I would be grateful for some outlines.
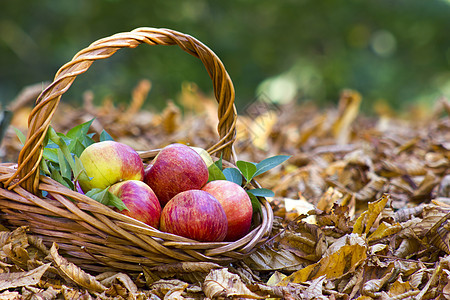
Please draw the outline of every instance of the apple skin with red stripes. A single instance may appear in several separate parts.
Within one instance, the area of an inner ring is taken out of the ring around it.
[[[123,214],[145,223],[157,229],[159,227],[159,223],[161,212],[161,207],[156,195],[150,187],[143,182],[138,180],[126,180],[112,185],[109,189],[110,192],[120,198],[127,208],[127,210],[119,211]]]
[[[160,226],[160,230],[202,242],[220,242],[225,238],[227,231],[227,219],[224,211],[219,201],[210,194],[201,190],[188,190],[178,194],[168,202],[161,212]]]
[[[217,180],[207,183],[201,190],[208,192],[220,202],[226,214],[228,222],[228,229],[227,234],[224,240],[228,242],[235,241],[244,236],[250,231],[253,212],[251,201],[246,191],[239,185],[233,182],[224,180]]]
[[[157,196],[162,207],[171,199],[179,193],[189,190],[200,189],[207,183],[209,175],[208,169],[202,157],[194,150],[184,144],[174,143],[163,148],[154,159],[151,166],[146,169],[144,177],[144,182],[150,186]]]

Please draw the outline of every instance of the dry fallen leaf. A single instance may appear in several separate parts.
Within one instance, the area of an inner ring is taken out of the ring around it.
[[[143,269],[147,284],[147,285],[151,285],[152,283],[160,279],[173,278],[176,274],[178,278],[193,283],[198,282],[202,282],[208,273],[213,269],[219,269],[223,267],[215,263],[205,262],[180,262],[180,263],[161,265],[163,266],[149,267],[143,266]]]
[[[224,269],[212,270],[210,272],[203,283],[202,288],[204,292],[207,297],[213,299],[219,297],[228,298],[226,297],[235,298],[262,299],[267,298],[256,294],[249,290],[237,275],[229,272],[227,268],[222,268]]]
[[[21,294],[19,292],[15,291],[11,292],[12,291],[5,291],[1,293],[0,294],[0,300],[15,300],[22,299]]]
[[[31,286],[27,286],[22,288],[22,296],[26,299],[38,299],[49,300],[56,299],[60,291],[55,289],[51,286],[46,289],[39,288]]]
[[[95,277],[89,274],[84,271],[79,267],[74,264],[69,262],[58,253],[57,245],[54,243],[50,250],[50,257],[54,265],[63,277],[90,291],[95,292],[102,292],[107,289],[105,286],[95,279]]]
[[[337,119],[333,125],[333,133],[337,141],[337,144],[347,144],[350,136],[351,125],[357,116],[359,111],[359,107],[361,102],[361,95],[354,91],[346,90],[341,93],[339,104],[339,115]]]
[[[36,285],[41,279],[41,278],[50,266],[50,262],[28,272],[20,272],[6,273],[0,274],[0,290],[2,290],[19,287],[24,286],[29,286]]]
[[[183,291],[190,285],[182,281],[175,279],[171,279],[173,280],[160,280],[154,283],[150,286],[152,292],[161,298],[163,298],[168,294],[175,292],[180,293],[178,292]]]
[[[337,251],[330,255],[323,258],[318,262],[293,273],[284,279],[279,285],[286,285],[289,283],[302,283],[319,277],[325,275],[327,279],[334,279],[345,275],[355,270],[366,258],[366,253],[367,247],[357,244],[353,245],[347,245],[342,247]]]
[[[238,159],[256,162],[273,155],[288,154],[293,156],[282,167],[260,175],[256,179],[264,187],[275,191],[275,197],[269,199],[276,217],[272,234],[264,244],[238,265],[220,266],[210,263],[183,263],[153,268],[143,267],[143,274],[131,278],[127,273],[110,272],[97,275],[97,283],[84,271],[84,266],[57,259],[61,255],[45,241],[27,231],[27,227],[11,228],[0,227],[0,274],[15,274],[24,270],[31,271],[52,262],[37,284],[14,288],[0,294],[0,299],[58,297],[68,299],[117,298],[140,299],[203,299],[207,297],[201,286],[207,275],[229,267],[224,276],[232,282],[209,281],[210,287],[220,295],[232,294],[233,278],[242,286],[257,295],[281,299],[407,299],[449,299],[450,230],[448,225],[450,209],[450,135],[449,100],[441,100],[430,116],[411,114],[412,118],[399,117],[394,111],[380,113],[374,118],[359,113],[361,98],[356,92],[348,91],[342,94],[337,108],[320,109],[312,103],[290,103],[273,106],[256,101],[240,111],[237,139],[233,146]],[[163,114],[143,107],[150,85],[145,79],[135,89],[128,104],[120,104],[111,97],[103,99],[102,106],[95,106],[93,93],[84,93],[84,107],[74,109],[72,105],[61,102],[51,124],[61,133],[96,116],[91,132],[100,133],[104,128],[117,140],[131,145],[138,150],[156,149],[173,142],[181,142],[208,148],[217,138],[217,101],[201,92],[195,84],[185,83],[178,101],[168,104]],[[2,142],[0,160],[15,162],[21,146],[13,129],[9,127]],[[14,121],[24,133],[30,107],[23,103],[15,108]],[[273,286],[291,278],[285,286]]]
[[[364,234],[368,234],[373,225],[381,212],[383,210],[389,199],[389,195],[385,194],[383,197],[376,201],[368,204],[368,211],[362,213],[358,219],[357,219],[353,229],[353,233]]]
[[[102,279],[100,283],[109,289],[104,292],[110,296],[115,296],[117,295],[126,298],[135,298],[135,296],[138,292],[138,288],[131,278],[127,275],[123,273],[116,273],[104,279]]]
[[[305,291],[305,299],[326,299],[323,294],[323,285],[326,278],[326,276],[324,275],[312,280],[310,285]]]

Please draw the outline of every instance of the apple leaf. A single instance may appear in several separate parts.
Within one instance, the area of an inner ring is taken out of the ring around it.
[[[235,183],[239,185],[242,185],[242,175],[240,171],[238,169],[234,168],[227,168],[223,170],[223,173],[226,179],[227,180]]]
[[[89,180],[89,178],[80,160],[77,156],[74,156],[75,164],[75,168],[72,170],[73,172],[74,181],[76,181],[80,179],[87,180]]]
[[[102,189],[94,188],[89,191],[85,193],[85,195],[101,203],[106,205],[108,201],[106,195],[107,189]]]
[[[59,170],[54,167],[51,166],[50,168],[51,178],[65,186],[71,189],[75,188],[74,187],[72,183],[71,185],[71,181],[66,178],[63,177]]]
[[[104,130],[103,130],[100,135],[100,141],[114,141],[114,140],[109,133]]]
[[[43,155],[44,159],[46,160],[54,163],[58,163],[58,159],[57,152],[58,146],[52,142],[51,142],[44,148]]]
[[[257,168],[255,164],[250,162],[241,161],[237,161],[236,164],[242,174],[246,180],[246,183],[249,183],[252,179],[257,170]]]
[[[69,189],[73,190],[75,189],[75,185],[74,184],[71,180],[70,178],[63,177],[63,181],[64,180],[66,184],[65,184]]]
[[[63,152],[60,150],[62,149],[57,149],[57,150],[59,165],[60,172],[63,178],[70,178],[71,176],[71,169],[69,164],[65,158]]]
[[[121,211],[125,209],[128,210],[128,209],[121,199],[115,195],[110,192],[109,192],[108,188],[102,189],[94,188],[86,193],[85,195],[105,205],[111,206],[115,207]]]
[[[274,192],[268,189],[262,188],[254,188],[256,189],[251,189],[247,191],[249,193],[255,195],[253,196],[266,197],[272,197],[274,196]]]
[[[218,167],[220,171],[223,171],[222,158],[222,153],[220,157],[215,163],[216,166],[217,164],[217,168]]]
[[[69,138],[73,140],[77,139],[84,140],[88,133],[89,129],[89,128],[94,120],[94,118],[91,120],[76,126],[72,128],[67,132],[66,136]]]
[[[45,160],[41,160],[40,163],[40,171],[45,175],[50,176],[51,174],[49,169],[46,163],[45,164]]]
[[[17,128],[13,127],[14,130],[22,145],[24,145],[26,140],[26,136]]]
[[[286,155],[278,155],[276,156],[270,157],[261,161],[262,162],[257,163],[256,166],[257,170],[253,176],[255,177],[262,174],[271,169],[281,164],[291,157],[292,156]]]
[[[74,139],[76,140],[71,141],[70,146],[70,152],[74,154],[74,155],[79,157],[86,147],[83,144],[79,139]]]
[[[221,180],[226,180],[226,178],[224,174],[216,164],[213,164],[208,167],[209,175],[208,181]]]
[[[254,217],[257,213],[261,213],[261,204],[260,202],[255,195],[254,195],[247,190],[247,193],[251,201],[253,212]]]
[[[92,136],[95,134],[88,134],[89,128],[94,120],[95,119],[91,119],[91,120],[77,126],[76,126],[69,130],[66,136],[62,135],[63,138],[67,139],[67,143],[69,147],[70,152],[79,157],[86,147],[94,143]]]
[[[108,205],[115,207],[119,210],[121,211],[125,210],[129,210],[128,209],[121,199],[115,195],[111,193],[108,190],[107,194],[109,198],[109,203]]]
[[[49,133],[50,131],[51,133],[49,137],[51,140],[59,146],[59,150],[63,153],[63,157],[69,164],[72,171],[75,167],[75,166],[72,154],[69,149],[64,138],[62,138],[58,135],[57,134],[58,138],[57,139],[55,135],[53,135],[54,129],[50,127]],[[58,160],[60,164],[60,165],[65,162],[64,161],[58,154]]]

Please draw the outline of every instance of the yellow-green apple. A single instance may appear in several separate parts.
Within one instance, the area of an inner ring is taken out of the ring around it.
[[[194,150],[201,156],[208,168],[214,163],[209,153],[204,149],[200,147],[190,146],[193,150]]]
[[[153,190],[157,196],[160,202],[162,207],[172,198],[179,193],[185,191],[195,189],[199,189],[207,183],[209,174],[207,166],[199,154],[188,146],[176,143],[164,147],[158,154],[152,162],[152,166],[146,169],[144,180]]]
[[[160,222],[160,230],[199,241],[213,242],[223,241],[227,232],[227,219],[224,210],[219,202],[210,194],[201,190],[189,190],[180,193],[170,200],[162,210]]]
[[[123,214],[145,223],[155,228],[159,228],[159,223],[161,212],[161,207],[155,194],[149,186],[143,182],[138,180],[128,180],[119,182],[111,186],[108,190],[113,194],[120,198],[127,208],[127,209],[120,211]]]
[[[228,222],[228,229],[227,234],[224,240],[227,241],[234,241],[246,235],[249,231],[251,224],[253,211],[251,201],[246,191],[239,185],[233,182],[225,180],[218,180],[207,183],[201,190],[208,192],[220,202],[226,214]]]
[[[123,180],[143,180],[144,170],[143,162],[136,151],[131,147],[125,144],[113,141],[105,141],[91,144],[84,150],[80,156],[80,160],[85,168],[87,175],[90,179],[80,179],[79,182],[84,192],[86,192],[94,188],[104,189],[111,185]]]

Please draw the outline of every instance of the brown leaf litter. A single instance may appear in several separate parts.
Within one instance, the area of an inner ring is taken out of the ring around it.
[[[59,253],[57,244],[49,245],[27,233],[27,227],[0,231],[0,299],[73,299],[77,298],[122,299],[417,299],[450,299],[450,124],[448,99],[441,99],[429,113],[408,118],[382,113],[375,117],[366,117],[358,111],[363,98],[356,91],[343,91],[337,108],[320,109],[312,104],[253,102],[240,111],[235,149],[239,159],[257,162],[272,155],[285,154],[293,155],[285,164],[258,177],[258,183],[276,192],[270,201],[276,216],[271,240],[239,263],[222,266],[211,263],[181,263],[151,268],[144,267],[141,274],[136,277],[121,273],[88,274],[81,265],[70,263]],[[129,104],[117,104],[106,98],[100,106],[94,105],[92,93],[86,92],[79,109],[62,102],[51,125],[58,131],[66,132],[69,128],[96,117],[91,130],[98,133],[105,129],[117,140],[129,144],[137,150],[157,149],[174,142],[188,143],[205,148],[217,139],[217,107],[215,101],[200,93],[194,84],[184,84],[179,99],[169,102],[162,114],[142,108],[152,85],[144,79],[134,90]],[[11,127],[2,144],[2,161],[16,161],[20,146]],[[24,99],[15,109],[13,126],[25,132],[26,114],[30,108]]]

